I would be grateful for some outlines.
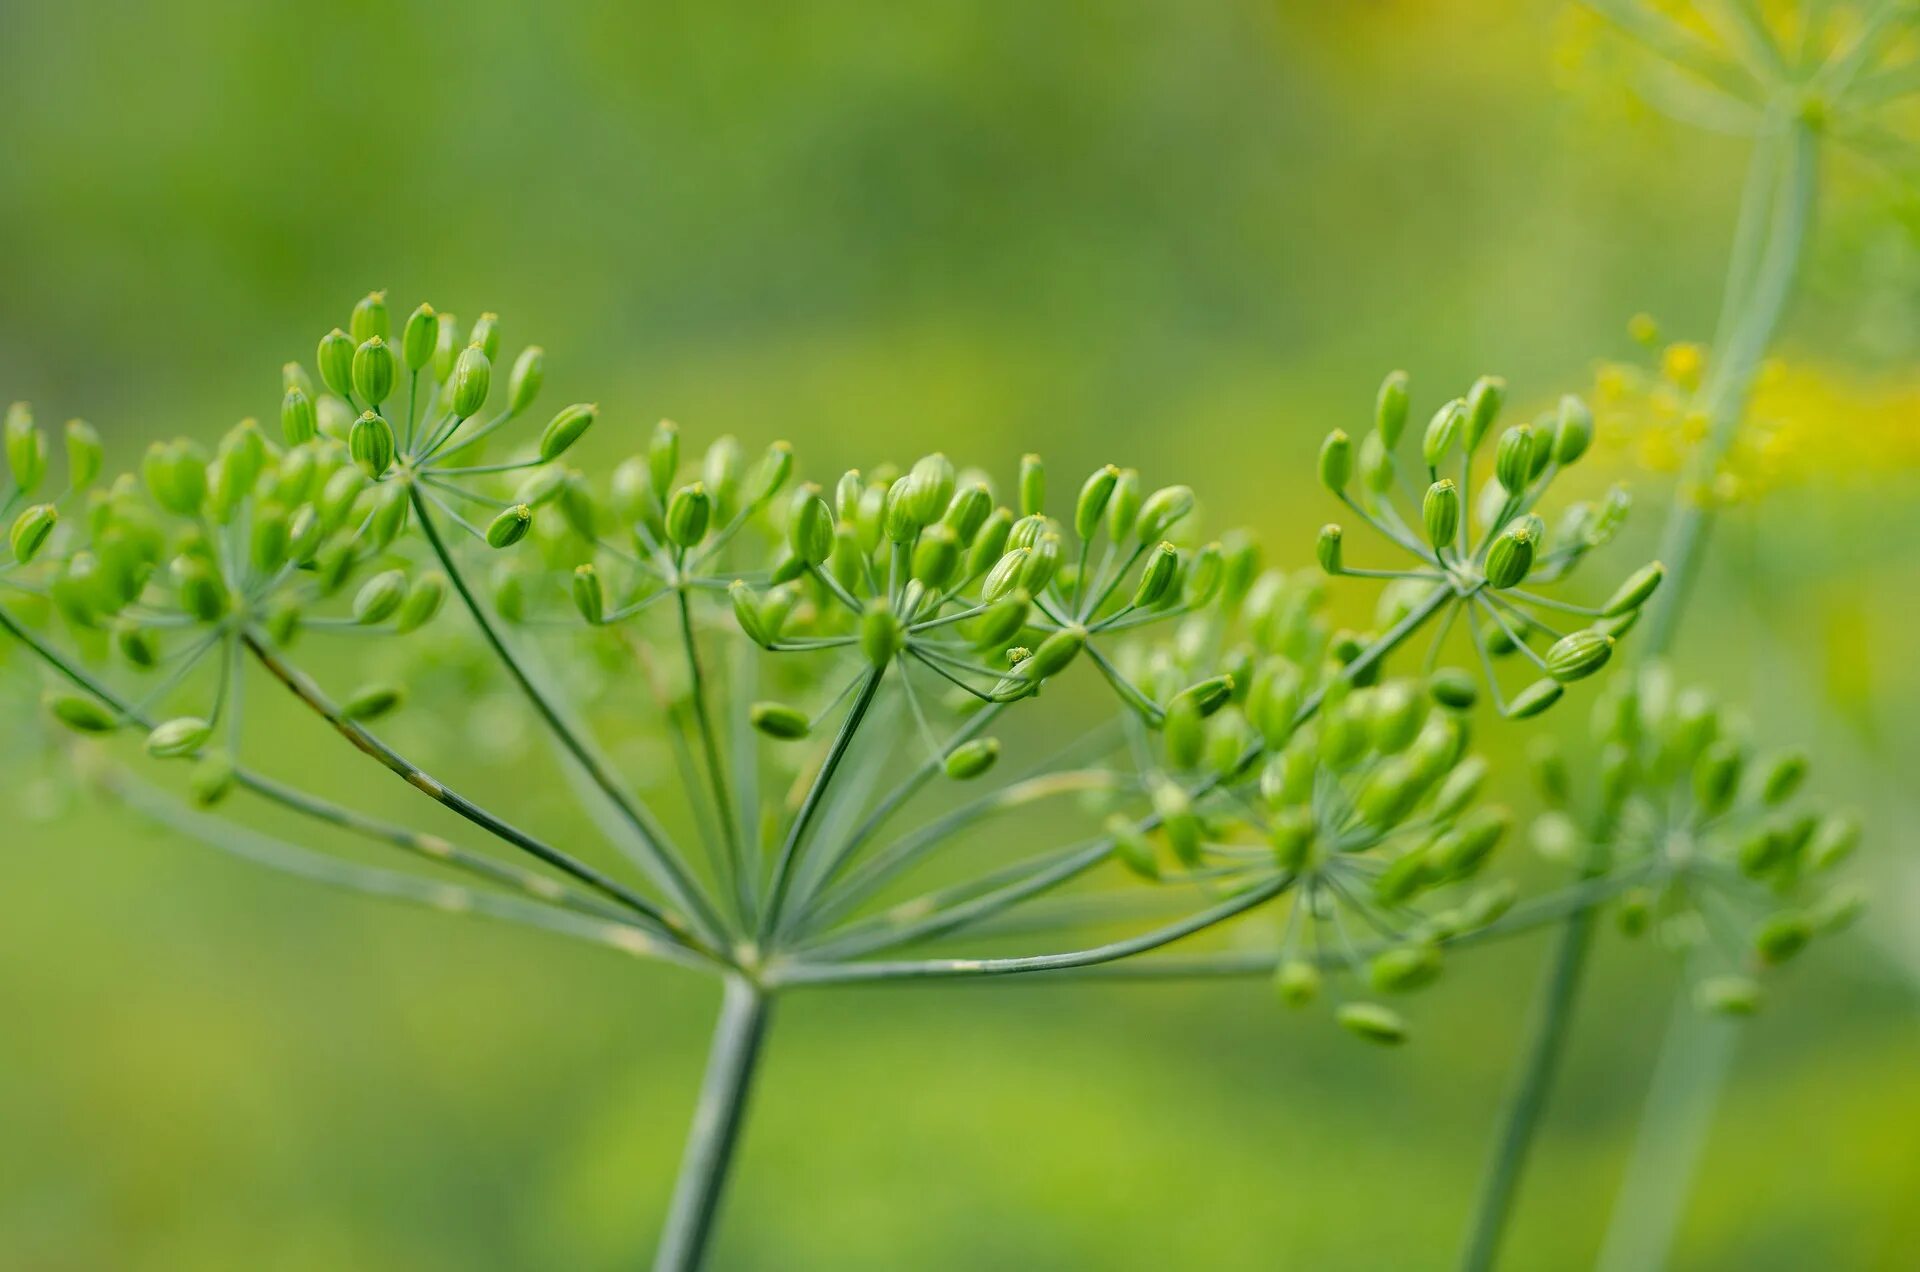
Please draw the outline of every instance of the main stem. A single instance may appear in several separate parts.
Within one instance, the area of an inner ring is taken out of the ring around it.
[[[1694,490],[1684,490],[1667,527],[1663,550],[1670,577],[1639,650],[1644,659],[1658,658],[1668,651],[1703,556],[1713,510],[1705,492],[1733,444],[1763,358],[1785,311],[1809,226],[1816,181],[1817,142],[1809,124],[1797,119],[1784,123],[1783,154],[1777,164],[1767,137],[1756,144],[1742,205],[1709,380],[1701,399],[1711,428],[1691,470]],[[1582,981],[1594,920],[1591,909],[1570,914],[1557,935],[1547,975],[1540,989],[1521,1065],[1504,1103],[1495,1148],[1486,1168],[1461,1266],[1464,1272],[1483,1272],[1494,1267],[1526,1160],[1560,1064]],[[1604,861],[1602,844],[1588,862]]]
[[[747,1101],[769,1019],[771,1001],[766,991],[741,976],[727,978],[706,1069],[679,1176],[654,1263],[655,1272],[688,1272],[702,1265],[743,1122]]]

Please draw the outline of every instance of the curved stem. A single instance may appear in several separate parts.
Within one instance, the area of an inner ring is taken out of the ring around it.
[[[765,991],[737,975],[726,980],[720,1013],[715,1027],[707,1067],[674,1194],[654,1263],[655,1272],[690,1272],[702,1265],[738,1139],[769,1018],[770,999]]]

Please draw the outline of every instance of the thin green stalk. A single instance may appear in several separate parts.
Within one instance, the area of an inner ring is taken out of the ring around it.
[[[747,866],[739,828],[716,733],[708,706],[707,687],[693,627],[690,605],[684,588],[675,588],[680,633],[688,668],[696,728],[701,740],[710,788],[720,826],[720,835],[724,849],[724,873],[734,892],[734,901],[742,924],[748,922],[751,909],[750,889]]]
[[[1713,508],[1696,491],[1710,482],[1734,442],[1762,360],[1784,314],[1808,234],[1817,182],[1817,141],[1808,123],[1788,122],[1779,164],[1765,140],[1756,148],[1743,200],[1713,362],[1701,402],[1710,422],[1709,433],[1690,470],[1696,492],[1683,491],[1668,526],[1663,555],[1670,576],[1638,648],[1643,659],[1661,657],[1669,649],[1703,558]],[[1579,991],[1592,927],[1591,910],[1569,916],[1558,937],[1517,1073],[1502,1108],[1500,1133],[1487,1167],[1461,1266],[1467,1272],[1481,1272],[1494,1266],[1527,1158],[1560,1063]],[[1669,1179],[1673,1192],[1683,1187]]]
[[[777,931],[796,861],[810,823],[877,694],[884,675],[884,667],[875,667],[866,678],[788,830],[777,858],[759,928],[762,941]]]
[[[655,1272],[691,1272],[703,1263],[737,1143],[769,1019],[770,999],[765,991],[737,975],[726,980],[707,1065],[678,1180],[654,1263]]]

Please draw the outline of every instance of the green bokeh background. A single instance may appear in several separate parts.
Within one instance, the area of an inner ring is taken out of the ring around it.
[[[1307,460],[1325,428],[1361,419],[1382,372],[1404,365],[1428,404],[1485,370],[1507,374],[1523,404],[1584,384],[1638,309],[1703,338],[1714,314],[1742,149],[1640,118],[1616,84],[1561,84],[1557,3],[1396,2],[499,4],[8,6],[0,14],[0,393],[94,420],[124,462],[152,435],[214,432],[277,401],[278,372],[368,288],[504,318],[509,341],[545,344],[555,396],[602,402],[597,456],[623,454],[664,414],[694,435],[793,440],[813,474],[935,448],[1000,468],[1038,448],[1064,472],[1112,459],[1200,486],[1212,524],[1251,524],[1298,562],[1325,512]],[[705,980],[527,934],[320,892],[236,864],[60,793],[50,762],[16,758],[0,864],[0,1268],[595,1268],[633,1265],[652,1237],[679,1153],[716,993]],[[816,992],[783,1003],[716,1256],[724,1268],[1435,1268],[1451,1260],[1545,943],[1531,938],[1481,950],[1421,1006],[1419,1046],[1381,1054],[1276,1008],[1261,985]],[[1908,780],[1916,745],[1914,492],[1896,476],[1871,491],[1805,491],[1735,519],[1681,651],[1686,667],[1750,702],[1763,732],[1812,742],[1826,788],[1863,805],[1874,831],[1872,922],[1795,970],[1741,1048],[1675,1256],[1687,1269],[1907,1268],[1920,1256],[1920,941]],[[1513,1268],[1584,1267],[1598,1244],[1675,983],[1670,960],[1608,940],[1514,1234]],[[1913,254],[1881,191],[1844,179],[1787,346],[1871,373],[1909,360]],[[289,731],[287,761],[337,785],[365,771],[327,737]]]

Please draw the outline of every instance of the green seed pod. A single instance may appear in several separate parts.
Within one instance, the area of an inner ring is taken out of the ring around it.
[[[485,533],[486,542],[492,548],[503,549],[517,543],[526,536],[531,527],[533,516],[531,507],[525,504],[516,504],[500,512],[489,524]]]
[[[264,575],[271,575],[286,562],[290,539],[288,514],[282,505],[268,503],[255,510],[249,540],[249,560],[256,571]]]
[[[370,512],[364,524],[361,537],[375,551],[382,551],[392,544],[406,524],[410,508],[407,489],[399,482],[386,482],[376,488]]]
[[[1533,740],[1528,749],[1528,760],[1536,784],[1545,805],[1555,808],[1565,808],[1571,800],[1572,780],[1564,750],[1557,739],[1543,736]]]
[[[207,562],[197,557],[180,556],[174,559],[170,569],[182,608],[190,615],[202,622],[213,622],[227,612],[227,593],[223,582]]]
[[[1083,484],[1076,502],[1074,525],[1076,535],[1083,540],[1093,539],[1120,477],[1120,470],[1112,465],[1106,465],[1094,471]]]
[[[435,313],[431,305],[423,303],[410,314],[403,328],[401,343],[401,356],[409,371],[417,374],[432,361],[437,342],[438,326]]]
[[[921,526],[928,526],[939,520],[953,497],[956,481],[954,466],[944,454],[936,452],[923,457],[914,464],[907,477],[903,498],[909,501],[912,518]]]
[[[336,327],[322,338],[318,346],[316,364],[327,387],[337,397],[351,399],[353,379],[352,373],[356,342],[345,332]]]
[[[102,703],[92,697],[62,692],[49,692],[42,697],[44,706],[54,718],[67,727],[81,733],[102,734],[116,730],[121,722],[120,718]]]
[[[450,383],[457,366],[457,359],[461,348],[458,336],[458,322],[452,314],[438,313],[435,318],[436,324],[434,352],[432,362],[432,370],[435,380],[444,385]]]
[[[1116,544],[1126,542],[1136,526],[1141,507],[1142,497],[1140,477],[1136,470],[1127,468],[1120,471],[1107,506],[1107,529],[1110,539]]]
[[[317,509],[311,504],[306,504],[295,510],[286,524],[287,540],[284,558],[302,565],[310,563],[326,536],[327,530]]]
[[[1385,1046],[1395,1046],[1404,1043],[1408,1037],[1408,1028],[1402,1016],[1387,1008],[1367,1002],[1352,1002],[1341,1005],[1336,1011],[1336,1022],[1362,1040]]]
[[[711,516],[713,503],[703,482],[694,482],[676,491],[669,502],[666,517],[666,533],[670,542],[683,549],[694,547],[705,538]]]
[[[1206,718],[1228,705],[1234,695],[1235,681],[1231,675],[1215,675],[1190,685],[1175,696],[1169,708],[1184,703],[1191,704],[1200,718]]]
[[[915,483],[911,477],[902,477],[888,487],[884,497],[882,517],[883,533],[890,543],[903,546],[912,543],[925,524],[919,517],[918,512],[924,501],[915,494]]]
[[[1593,629],[1586,629],[1566,635],[1548,649],[1544,659],[1549,675],[1563,683],[1570,683],[1593,675],[1609,662],[1614,646],[1614,637]]]
[[[1696,763],[1693,774],[1694,798],[1705,816],[1714,816],[1729,809],[1737,792],[1744,765],[1744,758],[1738,746],[1722,739],[1709,745]]]
[[[771,647],[776,638],[763,622],[758,604],[750,587],[742,580],[736,579],[730,585],[728,590],[736,621],[747,636],[762,648]]]
[[[1020,671],[1027,679],[1038,682],[1053,677],[1068,666],[1085,646],[1085,634],[1072,628],[1051,633],[1040,645],[1031,657],[1021,664]]]
[[[1144,567],[1132,601],[1134,608],[1150,608],[1168,595],[1179,570],[1179,553],[1172,544],[1162,540],[1151,552]]]
[[[1522,522],[1515,522],[1500,533],[1488,550],[1485,566],[1485,577],[1489,585],[1497,589],[1504,589],[1516,586],[1525,579],[1532,569],[1536,537],[1530,526]]]
[[[1594,434],[1594,419],[1590,409],[1579,397],[1568,395],[1561,399],[1553,441],[1553,459],[1558,465],[1565,467],[1577,462],[1590,447]]]
[[[1438,840],[1429,855],[1430,864],[1437,876],[1450,880],[1464,879],[1477,872],[1511,827],[1511,816],[1504,808],[1483,806],[1462,819],[1452,832]]]
[[[163,722],[150,731],[144,746],[150,755],[156,758],[179,758],[192,755],[204,745],[212,733],[212,727],[206,720],[192,717],[177,717]]]
[[[1470,895],[1460,908],[1461,931],[1469,931],[1486,927],[1504,916],[1518,900],[1518,888],[1511,879],[1502,879],[1483,886]]]
[[[25,402],[16,402],[9,407],[0,434],[4,436],[4,447],[9,470],[17,487],[24,492],[35,489],[44,476],[46,461],[45,439],[35,425],[30,409]]]
[[[911,575],[935,593],[943,592],[954,579],[960,567],[962,555],[960,545],[953,531],[943,524],[935,524],[927,527],[921,534],[911,558]]]
[[[1377,393],[1375,406],[1374,427],[1384,446],[1389,451],[1397,446],[1407,424],[1409,408],[1409,389],[1407,372],[1397,369],[1385,377]]]
[[[312,400],[303,390],[296,386],[287,389],[283,397],[282,412],[283,437],[289,445],[297,446],[313,440],[317,432],[317,418]]]
[[[1021,576],[1032,553],[1032,548],[1016,548],[1009,552],[998,561],[988,573],[982,585],[982,595],[984,600],[991,603],[999,600],[1013,591],[1015,587],[1020,585]]]
[[[1305,681],[1295,665],[1283,659],[1273,658],[1265,662],[1249,687],[1247,710],[1248,718],[1269,748],[1277,748],[1285,744],[1292,734],[1304,703]]]
[[[1036,545],[1040,538],[1051,529],[1051,521],[1043,515],[1037,514],[1023,517],[1011,525],[1006,544],[1007,550],[1030,548]]]
[[[875,668],[882,668],[900,653],[905,643],[905,632],[893,610],[883,599],[869,602],[861,621],[860,646],[863,653]]]
[[[789,705],[772,701],[762,701],[752,704],[749,711],[749,720],[753,727],[769,737],[779,740],[797,740],[807,737],[812,726],[805,713]]]
[[[1204,546],[1193,556],[1182,591],[1182,599],[1188,607],[1197,609],[1211,601],[1223,582],[1225,565],[1224,550],[1217,541]]]
[[[952,780],[963,781],[979,777],[993,767],[1001,752],[1001,744],[997,738],[987,737],[970,740],[948,753],[944,761],[945,774]]]
[[[1011,511],[1005,508],[997,508],[991,512],[972,541],[968,550],[966,566],[968,579],[977,578],[987,573],[1000,560],[1009,540],[1013,519]]]
[[[200,807],[211,807],[222,801],[235,785],[237,774],[232,756],[223,748],[209,749],[195,764],[189,776],[188,787],[191,800]]]
[[[1442,406],[1430,420],[1422,439],[1422,451],[1423,461],[1429,469],[1437,469],[1460,439],[1465,421],[1465,403],[1458,398]]]
[[[1369,964],[1369,982],[1377,992],[1406,993],[1425,987],[1438,978],[1442,967],[1439,947],[1425,944],[1398,947],[1381,952]]]
[[[391,467],[395,453],[396,441],[391,425],[381,416],[370,410],[363,413],[353,424],[349,437],[349,452],[355,464],[370,478],[377,479]]]
[[[1200,820],[1193,810],[1189,796],[1183,788],[1173,782],[1162,779],[1154,781],[1150,794],[1152,806],[1177,860],[1190,867],[1199,861],[1203,830]]]
[[[368,294],[354,305],[349,326],[352,341],[358,344],[374,338],[384,338],[390,335],[390,319],[384,289]]]
[[[498,315],[492,312],[483,312],[476,321],[468,337],[468,343],[481,349],[490,363],[497,361],[499,357],[501,338]]]
[[[1043,462],[1037,454],[1027,454],[1022,457],[1019,469],[1017,506],[1022,516],[1043,514],[1045,502],[1045,471]]]
[[[123,624],[116,629],[115,636],[116,647],[124,659],[134,667],[144,670],[153,668],[159,662],[159,647],[154,635],[147,629],[130,624]]]
[[[1311,808],[1303,804],[1279,808],[1270,819],[1267,835],[1277,867],[1290,872],[1299,872],[1314,863],[1318,827]]]
[[[1657,561],[1643,567],[1630,576],[1608,600],[1602,608],[1602,614],[1607,617],[1617,617],[1637,611],[1656,591],[1664,579],[1664,567]]]
[[[437,572],[429,572],[421,575],[412,582],[404,602],[395,617],[395,629],[401,633],[407,633],[422,627],[436,616],[445,601],[448,585],[447,577]]]
[[[1807,919],[1816,933],[1835,934],[1850,927],[1864,914],[1868,899],[1859,887],[1849,885],[1831,890],[1812,905],[1807,912]]]
[[[1412,848],[1390,862],[1374,879],[1373,890],[1375,897],[1383,904],[1393,907],[1404,905],[1433,883],[1426,847],[1422,845]],[[1443,844],[1451,832],[1434,840],[1435,844]]]
[[[1143,502],[1136,529],[1141,542],[1153,542],[1165,538],[1172,527],[1191,514],[1195,506],[1195,496],[1188,486],[1170,486],[1156,491]]]
[[[1521,423],[1504,431],[1498,442],[1495,452],[1495,476],[1503,489],[1510,495],[1517,495],[1524,491],[1531,478],[1535,445],[1535,434],[1530,426]]]
[[[571,593],[576,608],[586,623],[595,626],[599,625],[605,620],[606,596],[604,586],[593,564],[589,562],[578,565],[574,571],[571,587]]]
[[[1361,441],[1358,454],[1358,471],[1362,485],[1375,496],[1384,495],[1394,485],[1396,470],[1395,461],[1378,433],[1369,433]]]
[[[1762,801],[1771,806],[1778,806],[1790,800],[1803,784],[1809,768],[1808,756],[1802,751],[1794,750],[1781,753],[1771,758],[1761,773],[1760,790]]]
[[[540,440],[539,453],[542,462],[550,462],[557,458],[575,443],[596,420],[598,407],[594,404],[574,404],[558,412],[547,425]]]
[[[544,383],[545,351],[540,346],[528,346],[520,353],[510,371],[508,389],[508,414],[518,416],[532,405]]]
[[[1420,768],[1404,758],[1397,758],[1382,765],[1368,778],[1355,799],[1356,809],[1367,824],[1379,830],[1386,830],[1399,825],[1412,810],[1427,787],[1427,778]]]
[[[794,461],[791,444],[783,440],[775,440],[767,449],[748,477],[745,489],[746,505],[751,508],[763,508],[785,485],[792,473]]]
[[[523,578],[519,573],[503,570],[496,574],[492,582],[492,592],[495,609],[503,620],[512,624],[518,624],[524,621],[526,614],[525,587]]]
[[[397,359],[383,338],[376,336],[361,344],[355,352],[352,365],[353,383],[361,398],[371,406],[377,407],[390,396],[397,376]]]
[[[1489,765],[1484,758],[1471,755],[1447,773],[1434,795],[1431,812],[1436,819],[1445,819],[1457,816],[1479,796],[1489,771]]]
[[[1205,732],[1197,707],[1193,702],[1176,699],[1166,710],[1162,726],[1168,765],[1173,768],[1184,770],[1197,766],[1203,754],[1205,743]]]
[[[1555,704],[1565,692],[1561,682],[1548,678],[1543,678],[1527,686],[1508,703],[1506,714],[1509,719],[1526,719],[1539,715]]]
[[[971,545],[993,510],[992,494],[984,484],[972,483],[956,491],[941,518],[941,522],[953,531],[963,549]]]
[[[1281,963],[1276,969],[1273,983],[1275,994],[1285,1006],[1298,1009],[1309,1005],[1317,999],[1322,986],[1322,974],[1316,966],[1304,960],[1292,959]]]
[[[64,430],[65,450],[70,490],[81,490],[91,486],[101,473],[104,461],[104,451],[98,433],[83,420],[73,419],[66,422]]]
[[[1458,489],[1452,479],[1444,479],[1431,485],[1425,495],[1422,509],[1425,528],[1430,543],[1438,550],[1452,546],[1460,524],[1461,502]]]
[[[1017,588],[989,606],[977,622],[973,635],[975,646],[984,649],[1003,649],[1013,640],[1025,624],[1031,605],[1030,595],[1022,589]]]
[[[1328,524],[1321,529],[1316,546],[1317,560],[1324,572],[1330,575],[1338,575],[1342,573],[1342,530],[1338,524]]]
[[[1350,438],[1344,430],[1335,429],[1326,436],[1319,453],[1318,470],[1320,482],[1331,492],[1338,494],[1345,490],[1351,477],[1353,464],[1353,450]]]
[[[789,546],[795,558],[812,567],[817,567],[826,561],[832,551],[834,540],[834,524],[832,511],[814,487],[807,487],[812,493],[802,492],[788,526]]]
[[[356,622],[365,625],[377,624],[392,616],[400,607],[407,594],[407,580],[403,571],[395,569],[375,575],[359,588],[351,608]]]
[[[1374,748],[1384,755],[1398,754],[1411,746],[1426,720],[1429,706],[1427,699],[1410,680],[1395,680],[1383,684],[1374,692],[1369,713],[1369,721]]]
[[[1854,853],[1862,835],[1861,825],[1855,817],[1845,814],[1834,814],[1821,819],[1811,836],[1806,851],[1806,863],[1809,870],[1820,871],[1830,869]]]
[[[1106,821],[1106,833],[1112,841],[1114,855],[1123,867],[1147,882],[1159,882],[1161,875],[1159,865],[1150,842],[1135,822],[1121,814],[1114,814]]]
[[[678,428],[672,421],[663,419],[655,426],[649,446],[647,464],[651,487],[656,500],[661,506],[665,506],[680,464],[680,436]]]
[[[276,467],[268,492],[270,498],[286,507],[296,506],[309,498],[320,476],[320,470],[316,447],[304,443],[292,447],[283,453]]]
[[[1764,1000],[1763,992],[1758,983],[1745,976],[1726,975],[1706,978],[1695,989],[1695,1001],[1700,1010],[1716,1014],[1740,1017],[1749,1017],[1757,1014]]]
[[[471,344],[459,353],[452,372],[450,401],[454,415],[462,420],[473,416],[485,405],[490,389],[491,361],[478,344]]]
[[[1471,387],[1467,396],[1464,442],[1466,451],[1471,454],[1476,450],[1495,422],[1504,403],[1507,383],[1501,377],[1481,376]]]
[[[1475,705],[1478,697],[1478,683],[1471,674],[1460,668],[1437,668],[1428,679],[1427,686],[1429,695],[1435,703],[1450,709],[1465,710]]]
[[[22,563],[32,560],[46,543],[54,530],[58,519],[56,510],[52,504],[37,504],[27,508],[14,520],[9,533],[10,544],[15,559]]]
[[[1630,493],[1623,487],[1617,486],[1611,488],[1586,531],[1585,542],[1591,547],[1601,547],[1612,541],[1625,521],[1630,511],[1632,502]]]
[[[348,719],[360,722],[369,722],[391,714],[404,702],[404,691],[396,685],[375,684],[361,687],[352,692],[342,704],[342,712]]]
[[[1754,939],[1755,950],[1763,962],[1769,965],[1778,965],[1790,960],[1804,948],[1814,933],[1807,916],[1793,912],[1782,912],[1769,917],[1756,932]]]

